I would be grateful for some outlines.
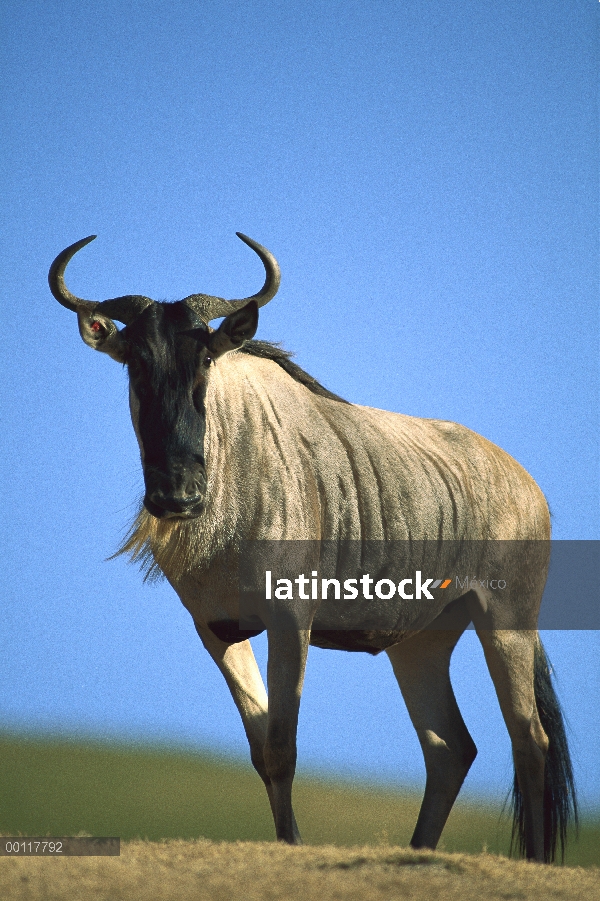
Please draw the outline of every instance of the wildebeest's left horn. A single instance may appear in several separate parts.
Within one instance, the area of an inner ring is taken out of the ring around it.
[[[134,295],[119,297],[101,302],[82,299],[71,293],[66,286],[64,280],[64,273],[69,262],[76,252],[97,237],[93,235],[76,242],[65,249],[57,256],[50,268],[48,278],[50,289],[56,300],[68,309],[78,313],[101,313],[110,318],[129,325],[147,306],[153,303],[152,299],[142,296]]]
[[[236,232],[239,238],[258,254],[265,268],[266,276],[262,289],[255,295],[240,300],[228,300],[218,297],[201,294],[192,295],[186,298],[184,302],[194,310],[206,324],[214,319],[226,316],[245,306],[251,301],[255,301],[259,307],[263,306],[271,300],[276,294],[280,284],[280,269],[275,257],[264,247],[244,234]]]
[[[96,307],[97,303],[80,298],[70,292],[67,288],[64,281],[64,273],[67,265],[76,252],[96,238],[96,236],[92,235],[76,242],[61,252],[53,262],[49,271],[48,279],[51,292],[57,301],[70,310],[76,312],[87,310],[91,313]]]

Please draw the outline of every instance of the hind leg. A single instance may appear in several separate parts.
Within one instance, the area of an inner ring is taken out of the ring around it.
[[[418,819],[411,841],[413,847],[435,848],[457,795],[478,751],[461,716],[452,688],[449,675],[450,658],[456,644],[469,621],[468,614],[457,617],[464,622],[454,629],[436,628],[439,623],[387,651],[412,722],[419,738],[426,766],[426,787]]]
[[[526,857],[544,862],[544,771],[549,742],[540,722],[534,694],[534,658],[537,632],[533,630],[498,630],[479,628],[476,615],[475,623],[511,741],[515,770],[523,801],[523,808]]]

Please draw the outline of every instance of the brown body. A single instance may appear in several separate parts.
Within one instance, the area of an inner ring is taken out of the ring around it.
[[[131,415],[140,445],[146,483],[145,503],[124,549],[165,575],[190,613],[204,645],[225,676],[244,723],[254,765],[266,784],[279,840],[300,840],[291,805],[298,714],[308,644],[388,653],[424,753],[427,772],[426,790],[412,845],[434,847],[476,751],[457,706],[449,680],[450,653],[471,620],[481,640],[513,746],[519,839],[529,858],[551,859],[557,838],[564,838],[565,816],[554,811],[545,759],[553,739],[542,726],[538,709],[539,684],[557,707],[536,626],[548,566],[550,526],[546,501],[533,479],[504,451],[462,426],[351,405],[325,391],[273,348],[257,354],[249,343],[257,326],[257,308],[278,283],[278,270],[267,250],[244,238],[261,256],[268,272],[264,290],[254,298],[239,302],[215,333],[202,324],[229,308],[206,306],[217,299],[196,295],[176,305],[158,305],[144,298],[124,298],[85,308],[64,289],[63,268],[82,241],[56,259],[50,279],[56,298],[78,312],[83,340],[129,365]],[[319,567],[320,542],[380,543],[383,548],[401,548],[398,564],[387,561],[386,575],[424,570],[434,559],[438,575],[454,575],[457,564],[482,581],[469,591],[457,582],[427,598],[357,599],[262,600],[257,610],[268,633],[268,698],[249,643],[241,629],[240,561],[254,542],[283,542],[306,550],[304,564]],[[500,568],[508,577],[503,591],[493,590],[483,582]],[[561,758],[563,781],[573,785],[565,743]],[[128,325],[118,333],[106,311]],[[570,802],[563,797],[561,810],[568,813]]]

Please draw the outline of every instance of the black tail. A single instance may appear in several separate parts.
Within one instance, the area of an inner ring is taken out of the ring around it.
[[[544,795],[544,860],[549,863],[555,860],[557,844],[560,844],[561,858],[563,862],[567,838],[567,828],[571,821],[578,827],[578,811],[572,766],[561,708],[552,683],[550,665],[538,635],[535,649],[534,668],[534,693],[541,724],[550,742],[545,762]],[[515,772],[512,796],[513,822],[511,849],[516,846],[521,855],[525,855],[525,830],[523,800]]]

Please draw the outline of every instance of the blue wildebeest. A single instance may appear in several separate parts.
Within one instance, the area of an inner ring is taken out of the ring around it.
[[[353,405],[326,390],[277,346],[254,340],[260,307],[273,298],[281,280],[276,260],[263,246],[240,234],[265,264],[266,280],[259,294],[236,302],[197,293],[175,303],[161,303],[142,296],[126,296],[100,302],[81,300],[66,288],[63,272],[72,256],[94,238],[82,239],[59,254],[49,272],[53,297],[76,313],[83,342],[128,367],[131,417],[140,448],[145,486],[144,504],[122,550],[165,575],[190,613],[203,644],[223,674],[241,715],[254,765],[266,786],[278,839],[292,844],[301,841],[292,808],[298,715],[308,646],[387,652],[422,747],[426,769],[425,793],[411,845],[435,848],[460,787],[476,755],[476,747],[461,717],[449,679],[450,656],[463,630],[472,622],[481,642],[512,744],[514,764],[514,837],[525,856],[541,861],[554,859],[557,843],[564,847],[568,820],[577,816],[572,772],[561,713],[536,625],[548,564],[550,525],[547,504],[535,481],[504,451],[464,427],[449,422],[420,419]],[[405,580],[390,599],[389,581],[369,603],[370,627],[365,629],[364,600],[318,600],[313,591],[290,596],[285,579],[261,600],[260,627],[268,632],[268,698],[247,636],[240,619],[239,563],[246,542],[401,542],[408,567],[420,584]],[[423,543],[437,546],[440,577],[456,562],[443,548],[471,543],[470,567],[479,574],[492,567],[501,545],[511,578],[503,591],[493,591],[485,578],[466,585],[424,582]],[[225,316],[215,331],[208,323]]]

